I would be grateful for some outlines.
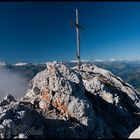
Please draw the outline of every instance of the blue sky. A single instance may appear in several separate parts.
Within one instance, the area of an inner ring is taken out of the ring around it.
[[[90,60],[99,59],[112,59],[110,58],[118,59],[140,59],[140,2],[75,2],[18,2],[0,2],[0,61],[5,61],[10,63],[23,62],[41,62],[57,60],[58,61],[65,61],[74,60],[76,57],[76,34],[75,27],[70,27],[70,20],[75,21],[75,9],[78,8],[79,10],[79,22],[85,27],[85,31],[81,31],[81,59],[86,59]]]

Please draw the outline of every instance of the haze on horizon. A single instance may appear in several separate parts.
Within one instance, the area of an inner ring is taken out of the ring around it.
[[[139,53],[140,53],[140,13],[140,2],[0,2],[0,60],[5,61],[10,63],[25,62],[43,62],[56,60],[61,61],[76,60],[76,36],[75,27],[70,27],[70,20],[75,21],[75,9],[78,8],[79,10],[79,20],[80,24],[84,26],[85,30],[81,32],[81,59],[92,60],[99,59],[103,60],[110,59],[124,59],[129,60],[140,59]]]

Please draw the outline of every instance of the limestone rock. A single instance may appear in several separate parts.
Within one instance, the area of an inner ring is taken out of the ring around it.
[[[12,95],[8,94],[7,94],[1,102],[0,100],[0,106],[4,106],[10,104],[10,103],[15,101],[14,97]]]
[[[110,72],[106,70],[98,68],[94,65],[82,64],[80,71],[76,67],[72,68],[67,67],[62,63],[55,62],[51,63],[46,63],[47,68],[39,73],[31,80],[29,84],[29,88],[26,95],[16,101],[14,99],[11,95],[6,96],[0,103],[0,130],[5,130],[0,132],[0,138],[59,138],[128,138],[135,128],[137,128],[140,124],[140,94],[130,85],[126,83],[119,77],[117,77]],[[10,133],[8,136],[4,131],[10,128]]]
[[[64,65],[57,63],[48,63],[47,65],[47,69],[44,71],[40,73],[35,76],[31,83],[33,84],[31,89],[28,92],[26,96],[30,97],[35,95],[34,88],[38,89],[39,92],[40,90],[41,100],[39,104],[40,108],[44,108],[48,109],[51,106],[55,108],[60,111],[63,115],[69,116],[77,119],[82,124],[87,126],[91,130],[95,129],[94,128],[94,112],[91,106],[92,106],[84,94],[84,88],[81,80],[79,76],[73,70],[69,69]]]
[[[129,137],[130,138],[135,138],[139,139],[140,137],[140,125],[138,128],[133,131]]]

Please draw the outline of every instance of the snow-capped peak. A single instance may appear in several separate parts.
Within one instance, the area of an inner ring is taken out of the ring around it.
[[[0,62],[0,66],[4,66],[8,64],[5,62]]]
[[[108,61],[116,61],[116,59],[112,58]]]
[[[69,62],[77,63],[77,60],[72,60]]]
[[[13,65],[17,66],[21,66],[29,64],[27,63],[17,63]]]
[[[93,61],[95,62],[103,62],[105,60],[97,59],[95,60]]]
[[[79,60],[82,62],[88,62],[88,60],[82,59],[83,60]],[[78,61],[77,60],[73,60],[69,62],[77,63]]]

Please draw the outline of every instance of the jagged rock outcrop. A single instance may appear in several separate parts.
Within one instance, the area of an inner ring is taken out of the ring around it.
[[[42,120],[45,119],[38,113],[34,110],[32,109],[31,104],[26,102],[20,101],[16,101],[12,95],[6,95],[6,96],[3,101],[4,101],[7,103],[5,104],[0,105],[0,138],[29,138],[29,134],[32,135],[33,138],[40,136],[41,139],[44,136],[43,131],[40,130],[45,128],[44,125],[46,120]],[[34,131],[34,133],[38,133],[39,135],[32,134],[33,132],[31,131]],[[41,121],[36,122],[37,119]],[[39,132],[40,131],[42,132]]]
[[[44,71],[40,73],[32,80],[33,86],[28,92],[26,96],[32,97],[38,95],[39,95],[41,100],[39,104],[42,109],[49,109],[49,107],[51,107],[56,109],[61,112],[60,113],[66,117],[71,117],[76,119],[82,124],[86,126],[89,130],[93,130],[94,128],[94,111],[91,104],[88,100],[86,96],[84,94],[84,88],[82,83],[82,79],[73,71],[61,64],[54,64],[54,65],[50,63],[50,64],[47,65],[47,69]],[[53,66],[56,65],[56,67]]]
[[[75,67],[70,69],[61,63],[53,62],[55,63],[47,63],[47,68],[43,71],[39,73],[30,81],[29,88],[26,95],[17,101],[13,97],[9,96],[3,100],[0,104],[0,129],[2,130],[9,129],[9,134],[1,133],[0,136],[2,138],[29,138],[36,137],[43,138],[41,137],[54,138],[128,138],[132,131],[138,127],[140,123],[140,118],[139,114],[140,110],[140,95],[133,87],[126,83],[121,80],[121,78],[115,76],[110,72],[106,70],[98,68],[94,65],[82,65],[80,71]],[[24,125],[29,127],[17,134],[12,133],[18,125]],[[32,127],[36,127],[42,132],[41,135],[34,135],[28,132]]]

